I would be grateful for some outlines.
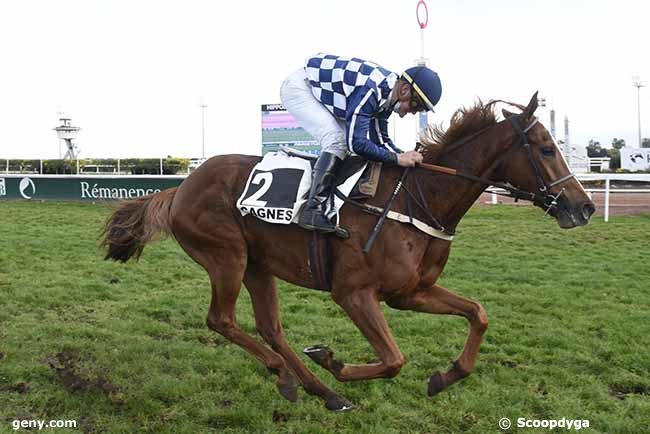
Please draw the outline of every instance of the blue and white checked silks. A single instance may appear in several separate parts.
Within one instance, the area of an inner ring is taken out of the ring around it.
[[[306,60],[305,69],[297,71],[286,80],[281,90],[282,102],[304,128],[321,143],[322,149],[343,158],[348,151],[370,160],[396,163],[397,158],[396,152],[402,152],[394,146],[388,134],[388,119],[392,112],[389,101],[390,94],[396,82],[398,75],[374,63],[357,58],[348,58],[324,54],[319,54]]]

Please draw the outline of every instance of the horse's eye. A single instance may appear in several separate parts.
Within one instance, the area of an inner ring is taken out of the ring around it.
[[[550,157],[554,155],[555,151],[553,147],[544,147],[541,149],[543,156],[548,157]]]

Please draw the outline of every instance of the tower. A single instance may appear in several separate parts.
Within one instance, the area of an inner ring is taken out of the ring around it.
[[[555,110],[552,108],[551,107],[550,114],[550,127],[551,131],[550,132],[553,139],[556,139],[556,135],[555,118]]]
[[[65,141],[67,149],[65,154],[64,159],[76,159],[79,154],[79,150],[76,144],[72,141],[76,139],[78,131],[82,128],[76,127],[71,125],[71,118],[59,118],[60,125],[54,128],[57,133],[59,140]],[[60,151],[59,154],[60,157]]]

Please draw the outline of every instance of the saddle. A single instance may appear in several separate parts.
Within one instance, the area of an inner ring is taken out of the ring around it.
[[[378,186],[382,166],[381,162],[368,161],[358,156],[352,156],[345,159],[342,166],[338,171],[334,185],[337,187],[341,185],[348,179],[366,165],[365,169],[358,181],[348,196],[349,199],[357,200],[361,200],[374,197]],[[315,155],[297,150],[284,146],[280,146],[280,149],[288,155],[308,160],[312,169],[318,157]]]

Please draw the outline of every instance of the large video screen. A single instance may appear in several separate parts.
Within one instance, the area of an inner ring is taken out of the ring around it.
[[[282,146],[289,147],[304,152],[315,154],[320,154],[320,146],[308,132],[301,128],[291,114],[286,110],[282,104],[265,104],[261,106],[262,114],[262,154],[277,150]]]

